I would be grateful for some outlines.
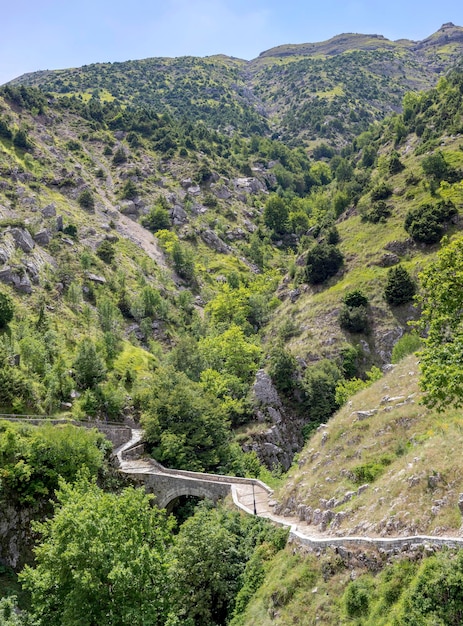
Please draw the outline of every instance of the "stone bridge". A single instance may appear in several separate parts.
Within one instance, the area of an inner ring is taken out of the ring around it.
[[[194,496],[208,498],[215,502],[226,495],[231,494],[234,504],[243,511],[263,517],[276,524],[289,528],[289,540],[317,550],[328,548],[368,547],[394,554],[428,546],[438,548],[463,549],[463,536],[425,536],[421,535],[394,537],[342,536],[329,535],[291,515],[287,517],[275,515],[273,511],[272,490],[259,480],[170,469],[164,467],[151,458],[140,458],[143,451],[142,437],[144,432],[118,423],[99,422],[70,422],[82,427],[96,428],[105,434],[113,443],[115,447],[113,454],[119,465],[119,469],[156,496],[157,505],[166,509],[171,502],[180,496]],[[24,421],[37,424],[47,421],[55,424],[70,423],[65,420],[48,420],[38,416],[26,416],[0,415],[0,419],[8,419],[12,421]]]
[[[259,480],[171,469],[166,468],[151,458],[140,458],[143,447],[140,443],[143,432],[134,430],[132,439],[114,452],[118,460],[120,471],[130,476],[133,481],[144,486],[146,490],[155,495],[157,505],[161,508],[168,508],[171,503],[180,496],[193,496],[210,499],[215,502],[228,495],[239,491],[249,513],[254,513],[256,507],[268,499],[271,489]]]

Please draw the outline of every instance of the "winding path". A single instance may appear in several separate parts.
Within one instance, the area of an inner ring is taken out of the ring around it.
[[[421,546],[447,547],[463,549],[463,537],[451,536],[430,536],[420,535],[396,537],[334,536],[326,535],[294,516],[283,517],[273,514],[272,489],[259,480],[170,469],[166,468],[151,458],[137,458],[137,448],[143,439],[143,431],[133,429],[130,441],[116,449],[114,453],[118,460],[120,471],[128,475],[137,482],[144,483],[147,489],[156,493],[156,485],[162,484],[161,497],[158,497],[158,504],[163,508],[178,495],[207,495],[216,500],[220,497],[231,493],[235,506],[249,514],[256,514],[278,525],[289,527],[289,536],[291,540],[315,549],[331,547],[372,547],[387,552],[401,552]],[[165,484],[174,486],[166,489]]]

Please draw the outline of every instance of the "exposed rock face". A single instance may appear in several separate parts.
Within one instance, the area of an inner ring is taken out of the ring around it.
[[[32,251],[35,246],[35,244],[28,230],[19,228],[11,228],[10,232],[15,241],[16,246],[22,250],[27,253]]]
[[[293,415],[285,408],[269,375],[263,370],[258,370],[252,392],[252,399],[254,406],[254,411],[257,421],[269,424],[269,428],[262,432],[252,434],[252,443],[244,447],[248,450],[254,450],[262,462],[269,468],[275,468],[280,466],[286,471],[290,466],[295,453],[303,446],[303,438],[302,431],[303,421]]]
[[[170,213],[171,217],[172,220],[174,225],[181,225],[187,222],[188,222],[188,217],[186,211],[179,205],[174,205]]]
[[[55,204],[52,203],[44,207],[41,211],[42,215],[44,218],[48,218],[55,217],[56,215],[56,208]]]
[[[43,229],[34,235],[34,239],[36,243],[42,246],[45,246],[49,244],[51,239],[51,235],[49,231],[47,229]]]
[[[216,234],[216,233],[211,230],[207,230],[202,233],[202,238],[207,245],[217,252],[225,254],[230,252],[230,248]]]
[[[120,212],[125,215],[132,216],[138,216],[139,212],[139,208],[137,206],[134,202],[130,200],[126,200],[121,203],[120,208]]]

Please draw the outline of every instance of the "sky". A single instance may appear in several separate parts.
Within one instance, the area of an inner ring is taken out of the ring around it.
[[[393,40],[403,38],[419,40],[430,35],[448,21],[463,27],[463,0],[338,0],[77,0],[17,0],[3,3],[0,13],[0,85],[26,72],[74,67],[97,62],[121,61],[160,56],[206,56],[220,53],[249,60],[258,56],[261,52],[277,45],[322,41],[344,32],[379,34]]]

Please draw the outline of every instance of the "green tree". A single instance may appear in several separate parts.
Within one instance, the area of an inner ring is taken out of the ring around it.
[[[418,300],[422,308],[422,313],[418,327],[426,337],[423,341],[424,349],[420,355],[421,385],[426,394],[425,399],[430,406],[446,407],[450,402],[458,406],[463,405],[463,325],[461,314],[463,303],[463,239],[461,238],[443,248],[439,253],[436,261],[420,274],[421,289]]]
[[[398,306],[411,301],[416,291],[416,285],[409,273],[401,264],[388,270],[387,281],[384,291],[384,296],[388,304],[392,306]]]
[[[229,434],[227,417],[221,403],[198,383],[193,382],[183,372],[177,372],[171,367],[158,369],[150,384],[150,389],[144,400],[146,408],[142,416],[142,422],[147,440],[153,447],[154,456],[161,462],[175,468],[202,471],[215,469],[221,462],[225,461]]]
[[[335,275],[343,264],[344,258],[341,252],[335,245],[331,245],[327,243],[319,243],[312,248],[307,255],[306,266],[305,270],[307,281],[312,284],[318,284],[322,283],[329,278]]]
[[[35,550],[35,567],[27,566],[19,576],[24,586],[32,595],[32,614],[39,626],[148,626],[165,625],[169,603],[169,594],[167,574],[169,561],[168,548],[171,541],[172,522],[159,510],[151,505],[150,498],[143,490],[126,489],[119,495],[104,492],[83,477],[73,486],[62,482],[58,492],[54,518],[34,526],[35,531],[41,533],[41,539]]]
[[[157,232],[158,230],[167,229],[171,228],[171,223],[168,210],[162,206],[156,205],[151,208],[149,212],[146,216],[142,217],[141,222],[144,227],[147,228],[153,232]]]
[[[80,194],[78,197],[78,202],[81,207],[85,209],[92,210],[94,209],[95,203],[94,198],[92,192],[88,189],[84,189]]]
[[[73,368],[75,371],[75,377],[79,388],[84,389],[88,388],[93,389],[106,377],[106,368],[103,360],[99,354],[93,341],[88,338],[84,338],[80,345],[75,359],[73,363]]]
[[[107,240],[104,240],[98,247],[96,252],[97,256],[107,264],[111,264],[115,256],[116,252],[114,244]]]
[[[275,234],[279,235],[287,233],[288,225],[289,211],[286,202],[279,196],[275,194],[270,195],[265,204],[263,219],[265,224],[269,229],[273,230]]]
[[[223,523],[218,514],[204,506],[198,507],[196,514],[184,523],[177,538],[174,550],[174,565],[171,572],[176,613],[179,617],[196,626],[212,626],[226,623],[226,618],[231,612],[240,583],[240,575],[244,568],[237,538]]]
[[[14,314],[14,304],[12,298],[7,294],[3,292],[0,292],[0,329],[6,327],[13,318]]]

